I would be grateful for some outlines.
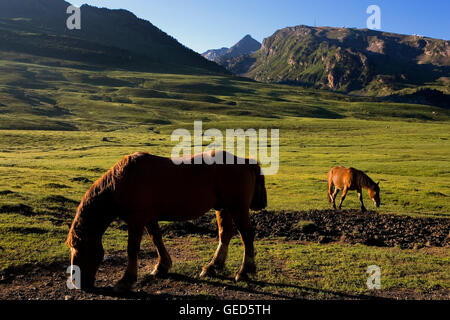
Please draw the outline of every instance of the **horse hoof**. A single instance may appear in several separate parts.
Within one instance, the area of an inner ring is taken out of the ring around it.
[[[129,292],[132,288],[132,284],[127,283],[119,281],[114,287],[113,290],[116,293],[124,293]]]
[[[250,279],[247,273],[238,273],[235,277],[235,281],[237,282],[241,281],[245,281],[245,282],[250,280]]]
[[[217,276],[216,275],[216,271],[214,266],[211,265],[203,268],[201,273],[200,274],[200,278],[202,278],[206,276],[213,277]]]
[[[130,277],[126,275],[123,278],[117,282],[113,289],[114,292],[118,293],[122,293],[129,292],[133,287],[137,279],[133,279]]]
[[[158,269],[156,269],[152,271],[150,275],[156,278],[166,278],[168,274],[168,270]]]

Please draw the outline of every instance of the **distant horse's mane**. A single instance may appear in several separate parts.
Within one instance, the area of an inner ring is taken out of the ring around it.
[[[353,168],[353,169],[358,171],[359,175],[359,181],[361,186],[365,186],[369,188],[375,187],[377,184],[366,174],[364,172]]]
[[[84,239],[86,235],[86,228],[83,227],[86,219],[88,208],[101,199],[107,197],[106,201],[111,200],[107,196],[116,189],[117,184],[122,180],[131,166],[139,156],[145,155],[145,153],[137,153],[126,156],[109,170],[89,188],[77,209],[75,219],[70,229],[68,237],[65,243],[72,248],[76,248],[82,239]],[[103,219],[102,215],[89,215],[89,219]]]

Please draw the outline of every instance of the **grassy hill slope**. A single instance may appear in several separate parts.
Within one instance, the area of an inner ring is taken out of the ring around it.
[[[147,21],[138,18],[133,14],[125,10],[113,10],[85,5],[81,6],[81,30],[69,30],[66,26],[66,19],[70,16],[65,13],[69,3],[62,0],[16,0],[12,3],[8,0],[0,0],[0,51],[17,53],[50,58],[56,58],[60,57],[66,60],[81,62],[88,65],[100,65],[104,67],[130,69],[159,72],[218,73],[228,73],[225,69],[205,59],[200,55],[182,45],[176,40]]]
[[[398,103],[369,98],[359,98],[328,92],[282,85],[261,84],[228,76],[213,76],[162,74],[115,70],[85,70],[68,61],[61,62],[64,66],[49,67],[30,63],[0,60],[0,129],[97,130],[115,130],[127,127],[155,123],[176,123],[197,118],[215,121],[237,116],[243,119],[277,119],[280,124],[285,117],[304,117],[334,119],[349,117],[361,119],[398,119],[446,121],[450,115],[448,110],[424,105]],[[5,60],[9,55],[0,53]]]

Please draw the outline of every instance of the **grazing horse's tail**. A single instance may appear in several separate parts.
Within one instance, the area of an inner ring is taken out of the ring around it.
[[[256,181],[255,182],[255,188],[252,200],[250,205],[250,209],[255,210],[261,210],[267,207],[267,195],[265,185],[265,180],[264,176],[261,171],[261,167],[257,164],[251,164],[251,166],[255,174]]]

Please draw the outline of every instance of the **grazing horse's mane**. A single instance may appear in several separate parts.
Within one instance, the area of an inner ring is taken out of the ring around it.
[[[89,218],[87,213],[92,206],[94,206],[97,201],[111,201],[110,195],[116,189],[116,185],[123,179],[126,173],[135,162],[138,157],[146,154],[144,153],[134,153],[136,154],[128,155],[116,164],[91,186],[84,196],[79,206],[78,206],[74,221],[70,229],[68,237],[65,243],[72,248],[76,248],[80,242],[86,236],[85,219],[91,219],[98,220],[105,218],[99,214],[89,214]],[[97,221],[100,223],[104,221]]]
[[[362,171],[352,168],[351,169],[355,170],[359,173],[358,175],[359,181],[358,181],[360,186],[369,188],[376,187],[377,185],[369,176]]]

